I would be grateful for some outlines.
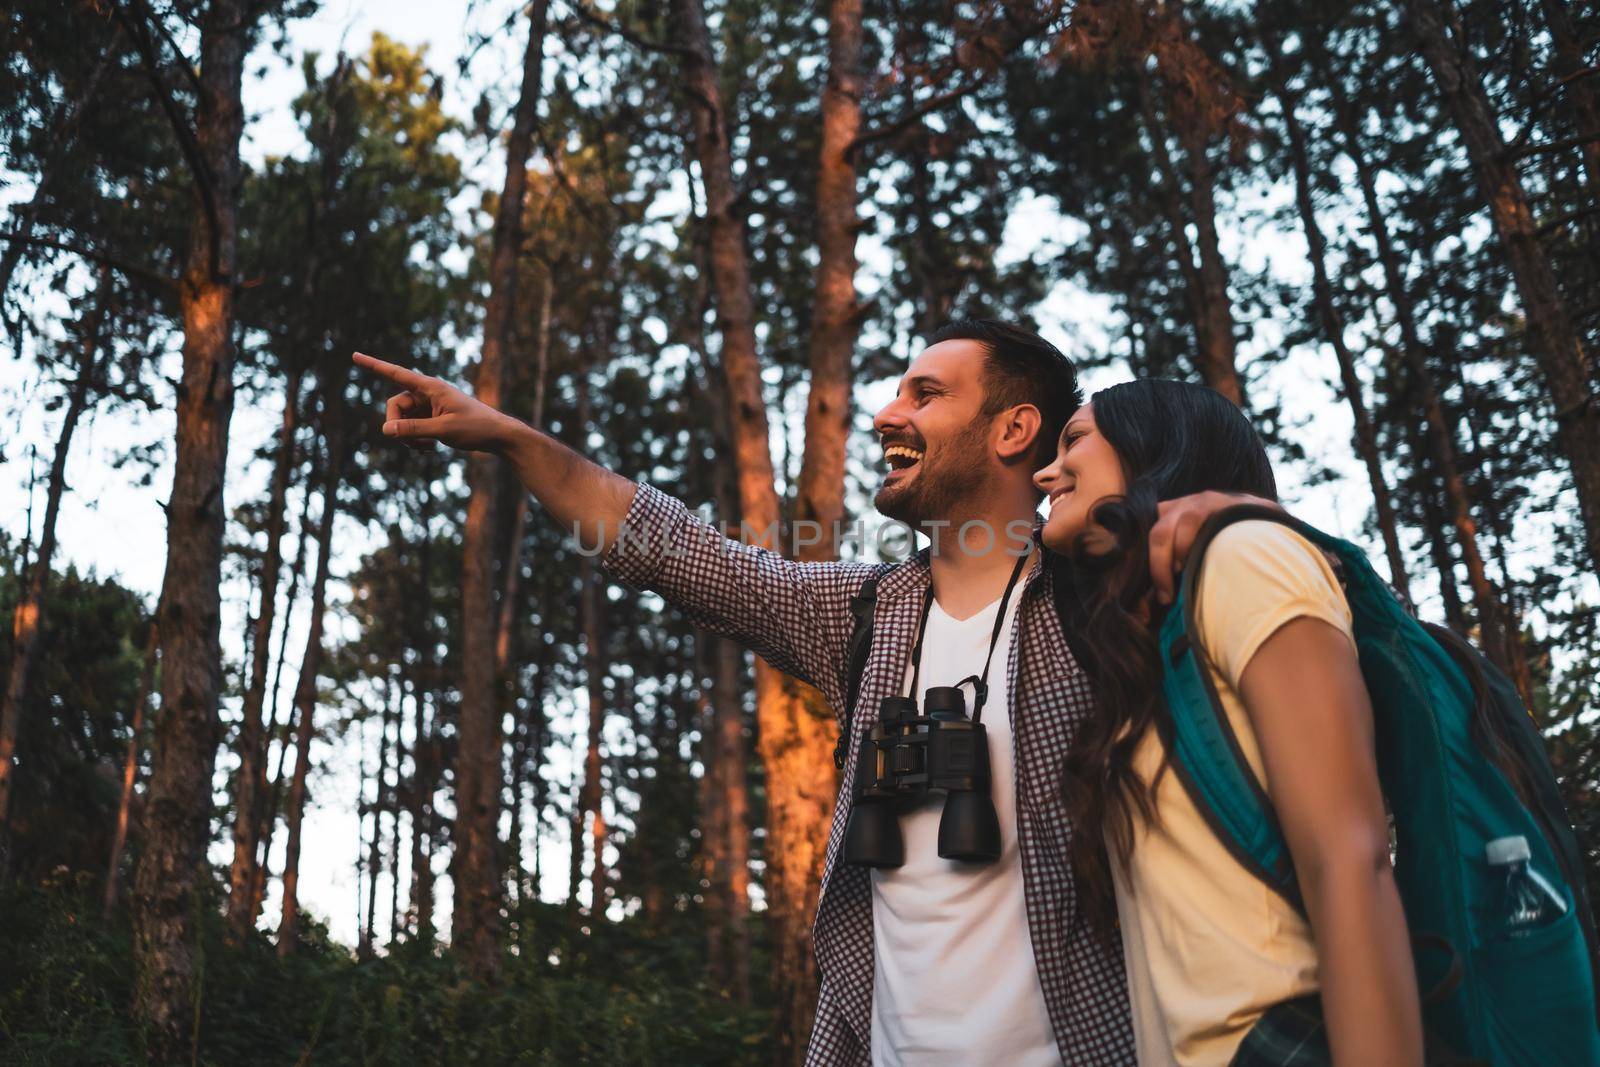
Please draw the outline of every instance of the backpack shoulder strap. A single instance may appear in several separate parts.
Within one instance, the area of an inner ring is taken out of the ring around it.
[[[1197,631],[1196,600],[1204,553],[1221,530],[1239,521],[1264,520],[1280,523],[1304,534],[1307,528],[1278,509],[1257,505],[1238,505],[1214,514],[1202,527],[1187,556],[1178,598],[1160,627],[1163,694],[1168,706],[1170,735],[1166,740],[1173,769],[1214,833],[1241,865],[1299,909],[1304,910],[1286,842],[1268,798],[1245,758],[1209,672]]]
[[[850,736],[850,725],[853,721],[861,683],[870,654],[873,634],[873,623],[877,597],[877,587],[882,572],[875,572],[865,580],[857,594],[851,598],[849,607],[854,619],[854,625],[847,649],[847,677],[844,722],[833,754],[835,767],[843,770]]]
[[[1257,520],[1273,522],[1291,529],[1323,552],[1348,597],[1381,597],[1399,602],[1390,589],[1372,570],[1360,548],[1318,530],[1273,506],[1242,504],[1215,513],[1202,526],[1186,558],[1179,595],[1160,628],[1164,696],[1170,713],[1168,748],[1172,766],[1201,813],[1223,844],[1245,868],[1303,912],[1303,907],[1286,840],[1269,799],[1249,765],[1213,681],[1198,633],[1197,602],[1203,557],[1220,531],[1237,522]]]

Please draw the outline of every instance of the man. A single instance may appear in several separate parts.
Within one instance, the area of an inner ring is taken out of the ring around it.
[[[946,861],[937,856],[938,799],[903,815],[904,865],[873,870],[840,862],[840,847],[853,802],[849,780],[841,788],[828,841],[814,939],[823,981],[808,1056],[809,1064],[1132,1064],[1134,1057],[1122,957],[1077,921],[1058,775],[1076,723],[1090,711],[1090,689],[1066,645],[1031,532],[1041,498],[1031,476],[1054,455],[1057,437],[1082,398],[1071,361],[1037,334],[981,319],[945,326],[908,368],[893,399],[874,418],[889,470],[874,502],[882,513],[929,534],[931,546],[901,565],[803,564],[724,538],[667,494],[616,475],[448,385],[358,353],[355,361],[407,389],[387,403],[385,434],[500,454],[512,462],[525,486],[621,583],[654,590],[710,630],[734,637],[780,669],[818,687],[839,716],[848,741],[848,768],[886,695],[922,697],[929,686],[953,686],[993,668],[984,713],[1001,845],[999,860],[986,865]],[[1170,594],[1173,569],[1206,515],[1234,500],[1210,493],[1167,505],[1151,540],[1158,586]],[[873,641],[851,723],[845,717],[852,598],[873,575],[878,577]]]

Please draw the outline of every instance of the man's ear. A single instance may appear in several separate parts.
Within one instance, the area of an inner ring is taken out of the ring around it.
[[[1023,404],[1010,408],[1001,415],[1001,432],[995,447],[1000,458],[1004,461],[1011,461],[1020,457],[1026,459],[1032,456],[1037,448],[1037,441],[1042,425],[1042,415],[1038,408],[1031,404]]]

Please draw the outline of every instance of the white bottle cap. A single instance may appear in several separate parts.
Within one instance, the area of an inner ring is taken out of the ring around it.
[[[1519,835],[1499,838],[1488,842],[1485,849],[1486,859],[1491,866],[1506,865],[1528,861],[1531,856],[1529,846],[1525,837]]]

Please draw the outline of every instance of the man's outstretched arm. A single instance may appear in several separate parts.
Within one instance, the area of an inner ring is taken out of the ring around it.
[[[586,548],[603,552],[614,544],[637,490],[637,484],[590,461],[557,440],[505,414],[445,382],[362,353],[354,353],[354,362],[403,389],[387,401],[383,433],[417,447],[437,441],[455,448],[499,454],[512,464],[523,484],[566,531],[571,531]]]
[[[440,380],[358,353],[354,361],[405,390],[388,400],[383,433],[417,447],[437,441],[456,448],[500,454],[513,463],[523,484],[576,540],[581,552],[598,556],[601,566],[623,585],[655,591],[700,626],[744,643],[780,670],[818,686],[836,708],[842,707],[846,647],[853,623],[848,602],[874,567],[863,563],[800,563],[773,552],[727,538],[669,495],[606,470],[558,442]]]

